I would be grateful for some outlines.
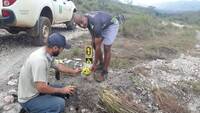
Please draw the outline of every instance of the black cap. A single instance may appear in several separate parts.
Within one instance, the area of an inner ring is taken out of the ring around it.
[[[50,35],[47,42],[49,46],[56,46],[61,47],[66,49],[70,49],[71,47],[71,45],[70,44],[66,42],[66,40],[64,36],[58,33],[54,33]]]

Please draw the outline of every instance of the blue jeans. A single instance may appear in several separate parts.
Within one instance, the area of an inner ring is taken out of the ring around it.
[[[29,113],[60,113],[64,112],[65,104],[65,99],[63,97],[65,96],[61,94],[60,95],[56,94],[51,95],[47,94],[40,94],[40,95],[30,100],[25,103],[20,103],[23,109],[24,109]],[[60,86],[56,86],[54,87],[58,87]]]

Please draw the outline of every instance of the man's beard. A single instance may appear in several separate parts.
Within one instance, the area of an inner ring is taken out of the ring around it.
[[[58,51],[54,51],[56,52],[53,52],[52,56],[56,57],[57,56],[58,56],[60,52]]]

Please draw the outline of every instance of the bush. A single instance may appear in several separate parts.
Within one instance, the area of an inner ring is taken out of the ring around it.
[[[121,30],[123,35],[126,37],[131,38],[143,39],[153,37],[156,33],[156,28],[158,28],[159,27],[158,22],[159,24],[159,20],[154,17],[149,15],[144,15],[140,14],[138,15],[134,15],[128,18],[124,25],[122,26],[122,30]]]

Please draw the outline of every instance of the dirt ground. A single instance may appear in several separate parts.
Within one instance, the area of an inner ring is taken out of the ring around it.
[[[200,78],[200,60],[198,52],[200,52],[200,46],[197,44],[191,52],[191,55],[184,55],[176,56],[173,51],[166,49],[161,49],[161,51],[166,51],[163,56],[171,55],[173,59],[161,59],[153,57],[145,56],[139,43],[137,40],[123,38],[123,37],[119,35],[116,40],[112,50],[112,60],[108,78],[105,82],[98,83],[93,80],[93,76],[88,77],[87,79],[79,75],[72,77],[64,75],[60,81],[55,80],[54,71],[50,74],[49,80],[53,83],[57,83],[65,85],[76,85],[78,88],[76,94],[72,96],[67,100],[66,113],[109,113],[107,109],[99,103],[99,91],[105,88],[116,90],[121,94],[128,96],[130,100],[139,105],[143,106],[143,110],[149,113],[200,113],[200,90],[199,86]],[[0,89],[1,93],[0,98],[3,98],[7,95],[11,95],[12,90],[17,91],[17,80],[21,66],[29,54],[38,48],[31,45],[31,39],[26,36],[19,36],[19,37],[8,35],[5,31],[1,30],[0,33]],[[57,28],[55,25],[54,32],[59,32],[68,37],[73,46],[71,50],[64,51],[64,53],[60,55],[60,58],[81,58],[84,62],[84,45],[90,43],[90,39],[87,31],[79,30],[68,32],[66,32],[64,28]],[[16,107],[12,107],[11,104],[3,104],[0,100],[0,112],[7,113],[15,113],[19,111]],[[197,38],[199,38],[199,32],[197,32]],[[6,107],[10,105],[10,109],[6,109]]]

